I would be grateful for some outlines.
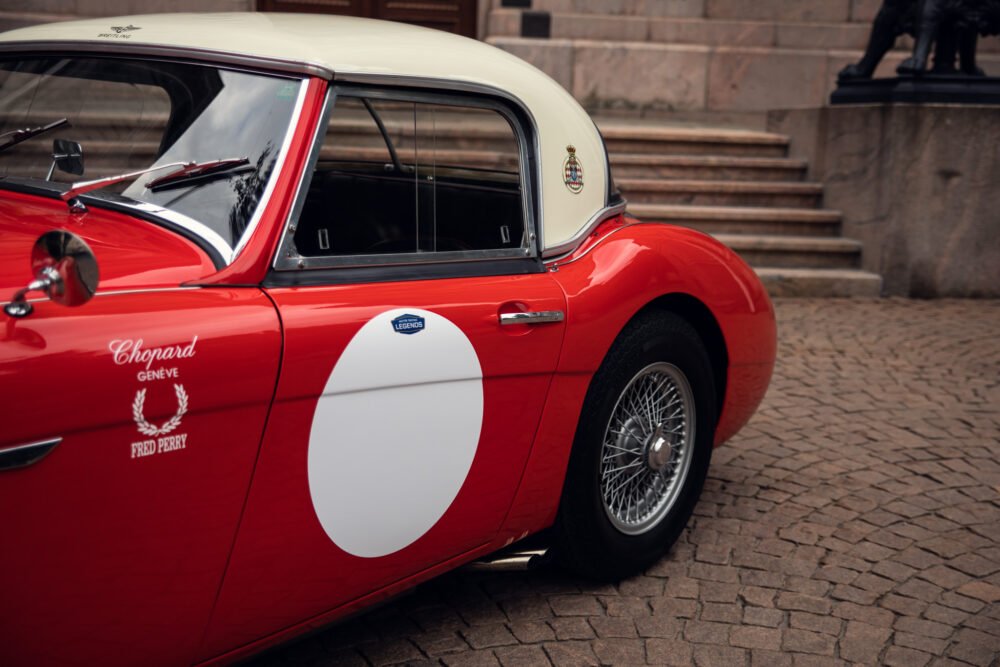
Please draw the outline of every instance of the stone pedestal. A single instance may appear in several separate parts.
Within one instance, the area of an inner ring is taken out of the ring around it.
[[[918,297],[1000,297],[1000,107],[898,104],[845,106],[805,110],[771,111],[768,116],[768,129],[790,135],[792,155],[810,160],[810,178],[825,185],[825,205],[843,212],[843,234],[864,242],[863,268],[883,275],[885,294]]]
[[[839,82],[830,99],[831,105],[858,104],[914,103],[919,104],[935,103],[954,104],[1000,104],[1000,78],[996,77],[925,73],[918,76],[913,75]]]

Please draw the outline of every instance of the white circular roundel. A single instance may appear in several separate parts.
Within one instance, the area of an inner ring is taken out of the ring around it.
[[[340,548],[358,557],[377,557],[391,554],[415,542],[445,514],[466,479],[478,446],[483,416],[482,370],[475,349],[465,334],[447,318],[425,310],[406,308],[383,312],[364,325],[349,342],[332,371],[313,417],[308,454],[309,488],[315,512],[328,537]]]

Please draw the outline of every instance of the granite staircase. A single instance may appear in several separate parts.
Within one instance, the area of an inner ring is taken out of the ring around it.
[[[840,236],[840,212],[822,209],[822,185],[806,181],[808,166],[804,161],[788,158],[789,138],[765,132],[645,124],[639,125],[606,120],[599,123],[609,148],[614,179],[629,203],[629,212],[641,219],[690,227],[712,235],[742,256],[762,278],[772,296],[879,296],[882,278],[861,270],[862,243]]]

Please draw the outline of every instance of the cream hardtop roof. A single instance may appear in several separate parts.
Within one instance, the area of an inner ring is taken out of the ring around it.
[[[204,60],[259,62],[262,67],[309,73],[329,78],[416,85],[425,80],[438,87],[492,89],[517,100],[536,124],[541,187],[543,247],[547,256],[563,253],[589,232],[589,225],[606,208],[607,196],[606,152],[595,125],[571,95],[544,73],[519,58],[484,43],[448,33],[404,24],[360,18],[302,14],[256,13],[191,13],[128,16],[52,23],[0,33],[0,51],[54,52],[92,51],[109,54],[148,53],[183,56]],[[564,171],[570,145],[583,172],[583,190],[574,194],[566,185]]]

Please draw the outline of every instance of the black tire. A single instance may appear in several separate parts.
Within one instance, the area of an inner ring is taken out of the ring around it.
[[[699,498],[710,462],[716,421],[715,389],[710,359],[693,326],[673,313],[651,310],[639,314],[619,335],[594,377],[584,402],[564,485],[553,537],[553,554],[558,563],[581,575],[602,580],[618,580],[642,571],[663,556],[681,534]],[[694,405],[694,434],[677,420],[668,422],[686,434],[675,436],[677,446],[665,447],[663,425],[669,421],[661,411],[629,410],[631,393],[623,395],[626,390],[658,392],[675,406]],[[644,493],[635,489],[636,522],[631,523],[629,503],[611,493],[610,489],[631,489],[618,474],[649,481]],[[657,413],[655,435],[639,425]],[[632,468],[622,474],[616,460],[609,462],[608,457],[621,457]],[[674,470],[673,465],[687,473],[675,476],[657,471]],[[679,464],[686,445],[689,464]],[[640,415],[623,423],[620,418],[634,413]],[[613,413],[620,430],[611,430]],[[687,396],[679,404],[668,396]],[[602,458],[606,471],[602,486]],[[605,500],[605,491],[616,500]],[[669,393],[671,381],[677,393]],[[616,411],[620,399],[624,399],[620,410]],[[689,394],[682,388],[686,379]],[[649,513],[643,520],[639,512]]]

